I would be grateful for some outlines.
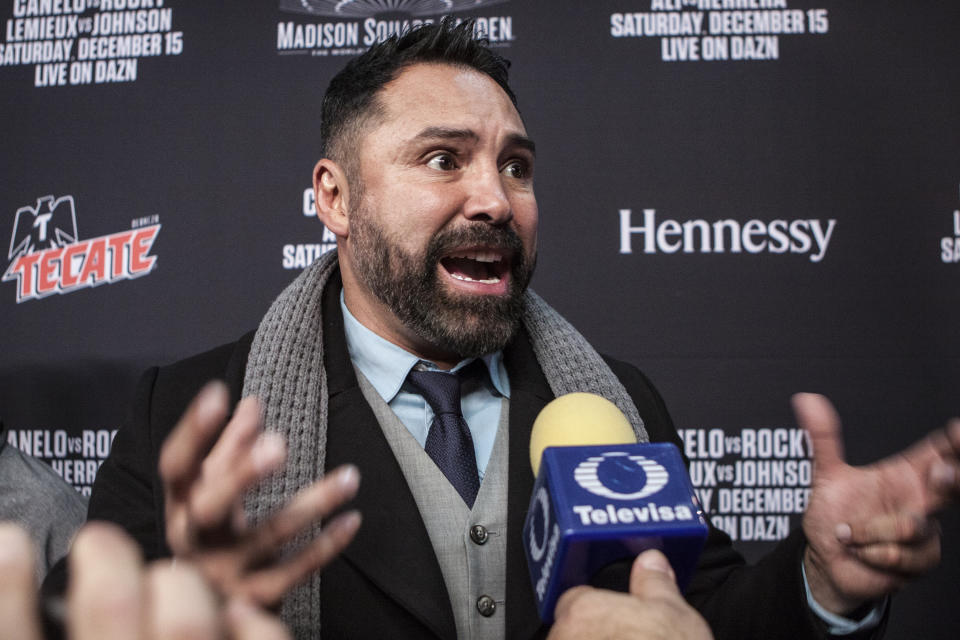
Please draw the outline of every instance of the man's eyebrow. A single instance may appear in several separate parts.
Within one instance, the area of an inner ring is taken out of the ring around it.
[[[475,131],[468,129],[461,129],[433,126],[424,129],[413,137],[413,141],[442,139],[449,140],[476,140],[480,138]]]
[[[512,146],[519,147],[528,151],[531,155],[536,156],[536,145],[532,139],[522,134],[510,134],[507,139],[508,146]]]
[[[479,139],[479,135],[474,131],[470,129],[461,129],[445,127],[433,126],[424,129],[414,136],[412,141],[416,141],[435,140],[439,139],[446,140],[470,140],[475,141]],[[536,149],[534,141],[530,138],[521,134],[509,134],[506,141],[507,146],[519,147],[529,151],[532,155],[536,156]]]

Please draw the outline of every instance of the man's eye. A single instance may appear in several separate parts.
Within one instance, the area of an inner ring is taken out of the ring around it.
[[[449,171],[456,168],[456,164],[453,156],[447,153],[439,154],[429,159],[426,165],[432,168],[443,171]]]
[[[531,173],[530,168],[527,163],[517,160],[509,162],[503,169],[503,172],[507,175],[515,179],[524,179],[529,177]]]

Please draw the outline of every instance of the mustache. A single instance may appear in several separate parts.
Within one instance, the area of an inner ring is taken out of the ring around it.
[[[433,237],[428,245],[427,256],[428,263],[435,263],[453,250],[467,246],[478,246],[500,250],[505,250],[510,254],[512,261],[524,261],[523,245],[521,239],[513,229],[506,227],[492,227],[485,223],[475,223],[470,226],[456,228],[442,231]]]

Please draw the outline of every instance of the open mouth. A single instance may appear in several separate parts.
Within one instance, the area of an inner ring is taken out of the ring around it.
[[[509,269],[509,260],[500,252],[488,249],[465,249],[455,251],[440,260],[441,265],[453,279],[464,282],[495,285],[506,279]]]

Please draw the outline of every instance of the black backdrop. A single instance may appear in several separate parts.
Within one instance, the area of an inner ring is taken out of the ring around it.
[[[318,152],[319,102],[331,76],[374,37],[412,20],[436,20],[447,4],[461,17],[479,16],[501,52],[514,61],[512,79],[528,129],[538,144],[537,188],[541,213],[540,260],[534,286],[599,347],[642,367],[661,388],[694,461],[692,471],[711,512],[750,558],[758,557],[799,520],[806,480],[805,443],[797,439],[787,399],[794,390],[817,390],[832,397],[844,417],[848,457],[861,463],[895,452],[959,412],[960,344],[956,328],[960,274],[960,5],[954,2],[795,0],[645,0],[450,2],[411,0],[346,2],[345,13],[333,14],[334,1],[197,2],[148,0],[6,1],[0,8],[5,27],[2,53],[0,235],[8,252],[0,294],[0,411],[15,444],[49,461],[83,492],[125,412],[138,371],[231,340],[254,327],[272,299],[331,240],[310,212],[308,186]],[[945,513],[943,566],[895,598],[891,637],[953,638],[960,623],[960,515]],[[63,254],[76,262],[63,273]]]

